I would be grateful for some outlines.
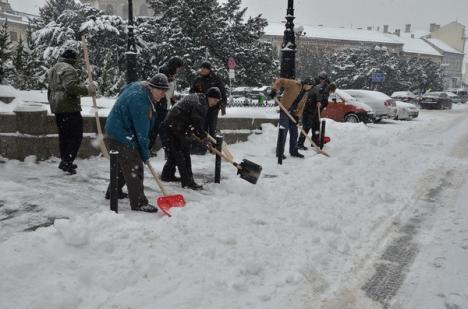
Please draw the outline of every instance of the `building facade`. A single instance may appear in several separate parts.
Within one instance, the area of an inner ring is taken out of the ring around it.
[[[128,17],[128,0],[87,0],[82,2],[88,3],[97,8],[105,12],[110,15],[117,15],[125,19],[129,18]],[[133,0],[133,12],[134,16],[149,16],[153,15],[152,10],[148,6],[145,0]]]
[[[25,39],[29,22],[30,19],[37,18],[38,16],[22,12],[16,11],[10,5],[7,0],[0,0],[0,23],[3,24],[6,20],[7,24],[11,42],[14,43],[18,42],[20,37]]]

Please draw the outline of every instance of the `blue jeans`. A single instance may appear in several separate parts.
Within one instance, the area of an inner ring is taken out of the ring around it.
[[[279,125],[285,128],[289,131],[290,136],[289,141],[289,150],[290,154],[294,154],[298,151],[297,147],[298,131],[297,125],[288,117],[284,111],[280,110],[280,114]],[[284,138],[281,142],[283,146],[283,150],[286,141],[287,131],[284,137]]]

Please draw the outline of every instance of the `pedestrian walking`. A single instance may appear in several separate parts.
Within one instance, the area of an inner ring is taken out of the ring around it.
[[[59,146],[61,161],[58,167],[69,174],[76,174],[77,165],[74,163],[83,138],[83,119],[81,113],[81,96],[91,96],[96,94],[96,88],[94,84],[86,85],[80,82],[79,75],[76,67],[78,63],[78,51],[70,47],[64,49],[56,64],[48,71],[48,99],[52,113],[54,113],[59,137]]]
[[[195,93],[187,96],[172,107],[162,125],[161,130],[161,139],[163,146],[168,153],[168,157],[160,178],[164,181],[181,181],[182,188],[187,187],[194,190],[201,190],[203,187],[195,182],[192,171],[190,153],[190,142],[189,138],[194,135],[205,144],[210,142],[203,127],[205,122],[205,118],[210,107],[216,106],[222,97],[221,91],[216,87],[212,87],[207,90],[206,94]],[[180,174],[180,178],[175,176],[176,166]]]
[[[166,91],[170,88],[167,77],[163,73],[158,73],[148,81],[139,81],[129,84],[122,90],[107,119],[106,126],[106,135],[105,142],[109,150],[118,150],[119,176],[119,196],[124,197],[122,189],[126,183],[127,186],[131,209],[137,211],[152,212],[156,212],[157,208],[150,204],[144,193],[143,181],[144,177],[143,172],[143,164],[150,159],[149,142],[149,133],[157,121],[157,104],[164,100]],[[106,197],[110,197],[110,184],[106,193]]]

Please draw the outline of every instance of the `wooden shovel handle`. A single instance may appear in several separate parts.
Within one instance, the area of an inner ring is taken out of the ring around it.
[[[230,160],[234,160],[234,158],[232,154],[228,148],[226,143],[223,140],[222,151]],[[211,136],[208,132],[205,132],[210,140],[214,143],[216,143],[217,142],[215,138]]]
[[[275,98],[276,103],[279,105],[279,106],[291,120],[292,121],[295,123],[300,130],[302,134],[306,137],[314,148],[315,151],[320,154],[330,157],[330,155],[324,151],[319,148],[316,144],[308,135],[303,129],[303,128],[298,125],[296,120],[283,105],[278,99],[279,98]]]
[[[214,153],[221,157],[226,161],[234,165],[237,169],[241,170],[242,169],[239,165],[239,164],[235,162],[231,159],[221,152],[217,150],[217,149],[210,145],[208,145],[209,150]],[[192,136],[201,144],[202,143],[200,138],[193,134]]]
[[[161,180],[159,176],[153,168],[150,162],[148,161],[147,160],[146,165],[150,171],[157,184],[164,196],[167,196],[168,194],[163,185]]]
[[[100,143],[99,143],[101,151],[105,157],[109,159],[110,158],[106,147],[102,139],[103,135],[101,125],[99,118],[95,93],[92,97],[93,105],[95,111],[95,115],[96,123],[98,134],[98,138],[100,139]],[[93,83],[93,81],[90,62],[89,59],[89,51],[88,51],[86,38],[83,34],[81,42],[84,54],[84,60],[88,77],[89,83]]]

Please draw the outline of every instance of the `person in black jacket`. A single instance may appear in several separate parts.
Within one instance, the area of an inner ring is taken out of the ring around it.
[[[216,87],[220,90],[221,98],[218,104],[209,108],[207,114],[206,119],[204,125],[204,130],[214,137],[216,134],[218,114],[221,108],[222,115],[225,115],[226,111],[225,111],[227,102],[226,91],[224,83],[213,71],[211,64],[208,62],[203,62],[200,67],[199,75],[194,81],[190,89],[190,93],[205,93],[209,88]],[[199,153],[202,154],[206,153],[206,149],[205,149]]]
[[[320,121],[318,110],[322,111],[328,104],[329,90],[329,86],[330,82],[327,76],[326,72],[321,72],[316,80],[318,82],[316,86],[311,89],[303,112],[302,119],[302,123],[304,131],[308,134],[309,130],[312,130],[312,139],[316,145],[319,145]],[[304,144],[306,138],[302,133],[298,140],[298,149],[307,150]]]
[[[175,78],[180,69],[183,68],[184,64],[183,60],[178,57],[172,57],[166,64],[160,67],[159,72],[163,74],[167,77],[169,84],[169,89],[167,90],[165,98],[160,103],[159,101],[156,107],[156,110],[158,117],[156,122],[150,133],[149,149],[151,150],[154,145],[160,129],[161,124],[167,114],[169,106],[169,101],[173,106],[176,102],[176,98],[175,100],[174,94],[176,87],[176,83]]]
[[[182,188],[187,187],[194,190],[199,190],[203,187],[194,181],[191,165],[190,150],[190,143],[188,139],[192,134],[194,135],[205,144],[209,143],[205,132],[203,128],[207,111],[211,107],[216,106],[221,98],[221,93],[218,88],[212,87],[204,94],[190,94],[172,107],[162,124],[161,129],[161,139],[163,146],[168,153],[168,157],[161,174],[162,181],[181,181]],[[175,176],[176,167],[179,169],[180,179]]]

